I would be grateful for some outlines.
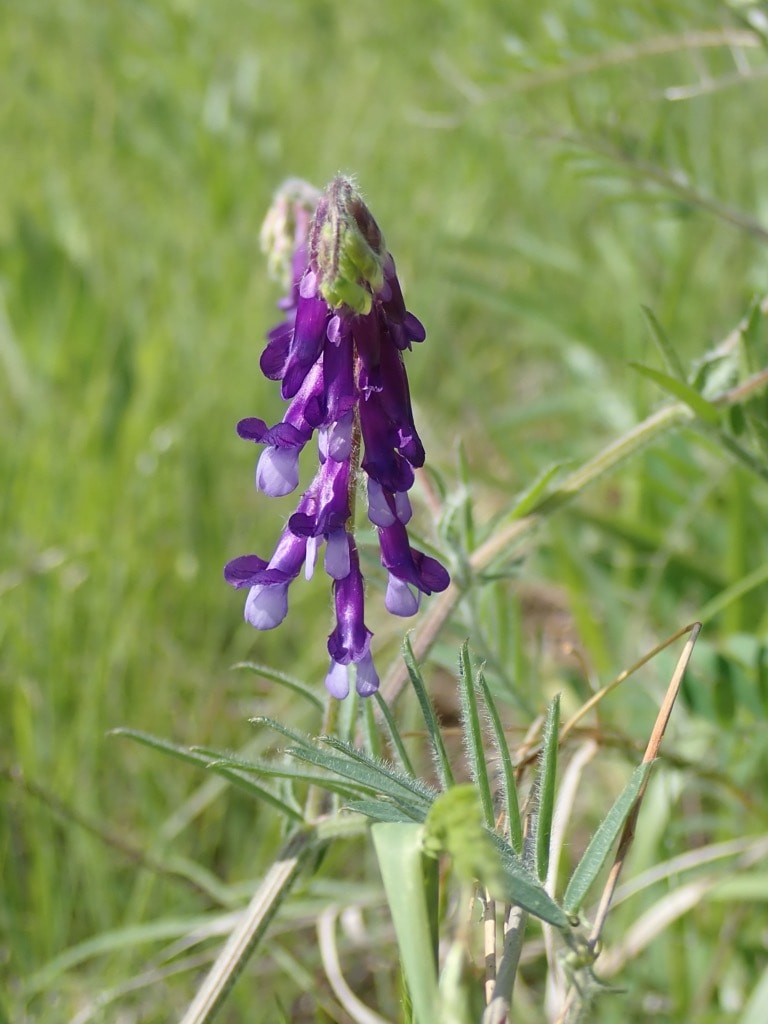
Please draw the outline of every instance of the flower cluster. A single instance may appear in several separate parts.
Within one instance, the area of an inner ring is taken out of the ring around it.
[[[269,225],[293,232],[291,294],[280,303],[286,319],[271,330],[259,365],[267,378],[281,381],[282,397],[290,402],[282,421],[269,428],[262,419],[246,418],[236,426],[240,437],[265,446],[257,465],[257,487],[270,496],[287,495],[299,485],[299,454],[317,430],[319,470],[286,525],[269,562],[250,554],[232,560],[225,568],[225,580],[237,588],[249,588],[244,618],[258,630],[279,626],[288,612],[288,588],[304,567],[307,579],[312,575],[321,544],[325,541],[324,568],[333,581],[336,624],[327,641],[331,661],[325,684],[332,696],[343,699],[349,691],[348,667],[354,663],[357,692],[367,697],[380,685],[371,654],[371,632],[364,623],[364,585],[353,531],[354,505],[359,468],[367,482],[368,516],[378,533],[382,563],[389,575],[385,603],[391,613],[405,617],[417,611],[421,595],[445,590],[450,578],[441,563],[410,546],[406,526],[412,514],[408,494],[425,454],[414,423],[402,352],[426,337],[422,324],[406,309],[394,265],[378,226],[350,180],[336,177],[321,196],[294,181],[277,199]]]

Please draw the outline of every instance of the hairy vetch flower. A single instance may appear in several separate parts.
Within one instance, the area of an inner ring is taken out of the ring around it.
[[[274,497],[288,494],[298,486],[300,452],[317,431],[320,468],[300,500],[268,562],[253,554],[236,558],[225,567],[225,579],[236,588],[249,588],[244,618],[257,629],[272,629],[287,615],[289,586],[304,568],[307,579],[312,575],[321,544],[325,542],[324,567],[333,582],[336,625],[328,639],[330,662],[325,685],[333,696],[343,699],[349,691],[348,667],[354,664],[357,692],[367,697],[380,685],[370,650],[372,634],[364,623],[364,585],[354,533],[354,508],[358,471],[362,469],[367,481],[368,517],[378,531],[382,564],[390,574],[384,603],[391,613],[403,616],[415,614],[422,594],[443,591],[450,581],[446,569],[435,559],[411,547],[406,528],[412,512],[408,493],[414,482],[414,469],[423,465],[425,454],[414,423],[402,352],[426,337],[422,324],[406,308],[393,262],[378,226],[349,178],[338,176],[321,196],[303,183],[291,180],[278,195],[262,234],[281,267],[292,266],[291,292],[280,304],[286,319],[271,330],[259,365],[267,378],[281,381],[282,398],[290,402],[282,421],[271,428],[260,418],[243,418],[237,428],[239,436],[264,446],[256,471],[257,488]]]

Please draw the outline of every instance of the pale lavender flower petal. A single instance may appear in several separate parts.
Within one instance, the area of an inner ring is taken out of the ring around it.
[[[299,478],[299,450],[295,448],[279,448],[270,446],[263,451],[257,464],[256,477],[257,488],[266,494],[273,497],[283,496],[290,493],[298,486]]]
[[[334,580],[344,579],[350,573],[351,563],[347,533],[343,528],[328,534],[324,565],[326,573]]]
[[[379,482],[369,475],[367,482],[368,516],[371,522],[380,527],[389,526],[395,522],[396,516],[389,503],[387,495]]]
[[[330,666],[325,681],[326,688],[332,696],[338,699],[344,699],[348,694],[350,689],[349,684],[348,669],[346,664],[341,664],[331,659]]]
[[[361,697],[369,697],[379,689],[380,682],[379,677],[374,665],[370,650],[356,664],[356,690]]]
[[[421,594],[416,588],[411,586],[391,573],[389,573],[385,599],[385,606],[390,613],[398,616],[407,617],[415,614],[419,607]]]
[[[245,620],[258,630],[268,630],[276,627],[281,624],[288,612],[288,583],[277,585],[260,585],[252,587],[247,598],[244,611]]]

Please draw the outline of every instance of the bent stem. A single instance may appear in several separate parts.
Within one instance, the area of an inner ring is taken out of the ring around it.
[[[274,914],[294,883],[302,866],[312,850],[314,836],[311,830],[302,830],[292,837],[270,869],[242,916],[241,920],[230,936],[182,1020],[180,1024],[208,1024],[214,1019],[242,969],[259,942]]]

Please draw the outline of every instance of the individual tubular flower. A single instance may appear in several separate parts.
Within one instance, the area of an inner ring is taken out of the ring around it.
[[[269,563],[254,554],[234,559],[225,567],[225,578],[232,586],[249,589],[244,617],[257,629],[274,629],[287,615],[289,586],[304,566],[307,578],[311,577],[321,544],[325,543],[324,568],[333,581],[336,624],[328,639],[330,663],[325,686],[334,697],[343,698],[349,691],[348,668],[354,664],[357,692],[367,697],[380,685],[371,652],[371,632],[364,623],[364,585],[354,533],[354,510],[358,470],[367,478],[368,516],[378,533],[382,564],[390,574],[384,603],[391,614],[414,615],[423,596],[446,589],[450,576],[438,560],[410,547],[406,527],[412,513],[408,492],[426,455],[414,423],[403,352],[425,338],[424,327],[405,306],[394,263],[375,221],[349,178],[336,177],[322,195],[294,181],[277,198],[262,235],[276,240],[278,266],[292,269],[289,294],[279,303],[286,319],[269,331],[259,365],[267,378],[281,381],[281,396],[290,403],[281,422],[271,427],[255,416],[239,421],[238,435],[265,447],[257,464],[256,486],[270,496],[285,496],[298,486],[300,452],[317,431],[319,468],[287,524]],[[293,232],[291,256],[285,239]]]

